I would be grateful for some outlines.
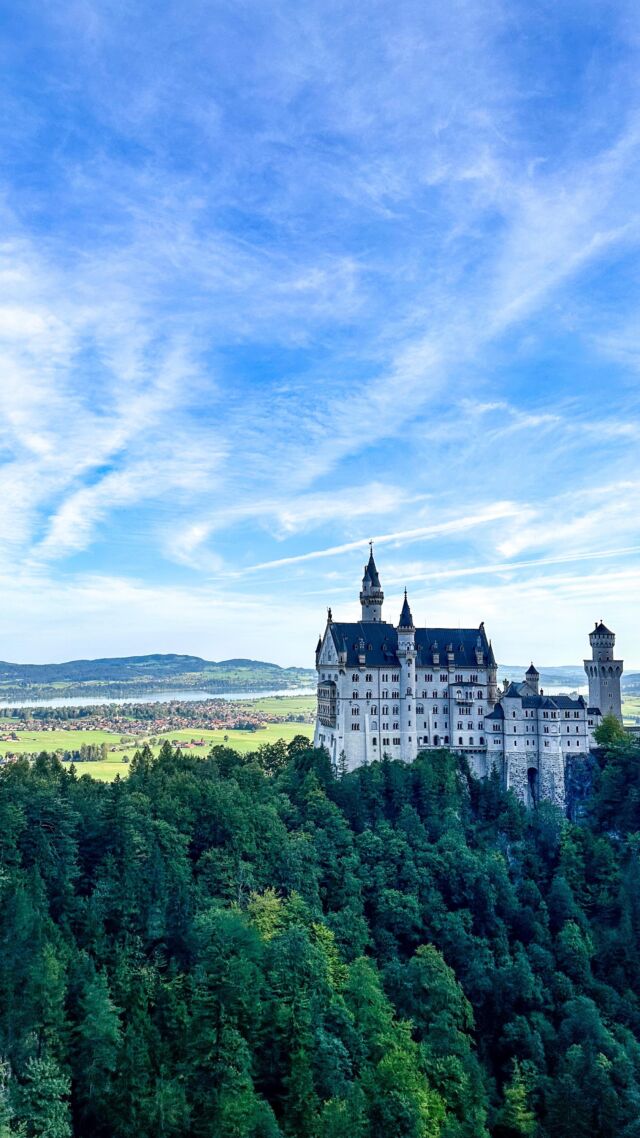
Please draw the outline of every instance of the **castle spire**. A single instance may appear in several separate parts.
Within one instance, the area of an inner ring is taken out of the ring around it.
[[[382,607],[384,596],[374,558],[373,551],[373,542],[370,542],[370,554],[368,562],[365,566],[360,597],[362,609],[362,622],[382,622]]]
[[[407,597],[407,591],[405,587],[404,594],[404,601],[401,612],[399,624],[398,628],[409,629],[413,629],[414,627],[413,620]]]

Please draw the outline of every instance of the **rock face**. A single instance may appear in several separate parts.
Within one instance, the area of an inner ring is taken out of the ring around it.
[[[586,755],[577,755],[567,759],[565,770],[565,807],[568,818],[573,822],[580,821],[584,808],[584,804],[593,789],[598,769],[598,763],[597,754],[591,752]]]

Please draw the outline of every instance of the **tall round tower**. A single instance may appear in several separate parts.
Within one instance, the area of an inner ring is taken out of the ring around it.
[[[362,613],[362,622],[382,622],[382,607],[384,596],[373,555],[372,543],[370,543],[370,559],[365,567],[360,598]]]
[[[414,760],[417,754],[416,689],[415,663],[416,659],[415,628],[405,589],[404,601],[397,630],[397,654],[399,665],[400,728],[401,738],[401,758],[408,762]]]
[[[599,708],[602,715],[613,714],[622,722],[621,699],[621,677],[623,670],[623,661],[614,659],[615,634],[608,629],[602,622],[596,623],[589,637],[592,651],[592,659],[583,661],[589,684],[589,706]]]

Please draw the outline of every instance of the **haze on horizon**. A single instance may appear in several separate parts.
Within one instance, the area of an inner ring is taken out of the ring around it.
[[[534,5],[519,0],[377,3],[136,3],[44,5],[30,1],[3,12],[0,318],[0,578],[3,600],[0,658],[23,663],[172,651],[218,659],[241,656],[309,667],[328,604],[343,619],[354,618],[368,539],[373,538],[390,620],[397,620],[405,584],[416,620],[431,625],[486,625],[499,660],[580,665],[596,618],[614,628],[621,657],[640,662],[639,379],[640,355],[640,8],[630,0]]]

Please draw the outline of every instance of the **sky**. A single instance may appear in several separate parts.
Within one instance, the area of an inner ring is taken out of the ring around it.
[[[356,619],[363,565],[372,539],[385,595],[385,618],[397,622],[405,585],[417,624],[474,627],[484,620],[500,663],[578,664],[588,650],[587,634],[599,618],[616,631],[619,654],[640,667],[640,8],[635,0],[367,0],[206,0],[24,1],[3,7],[0,26],[0,658],[24,663],[165,651],[309,665],[330,604],[338,619]]]

